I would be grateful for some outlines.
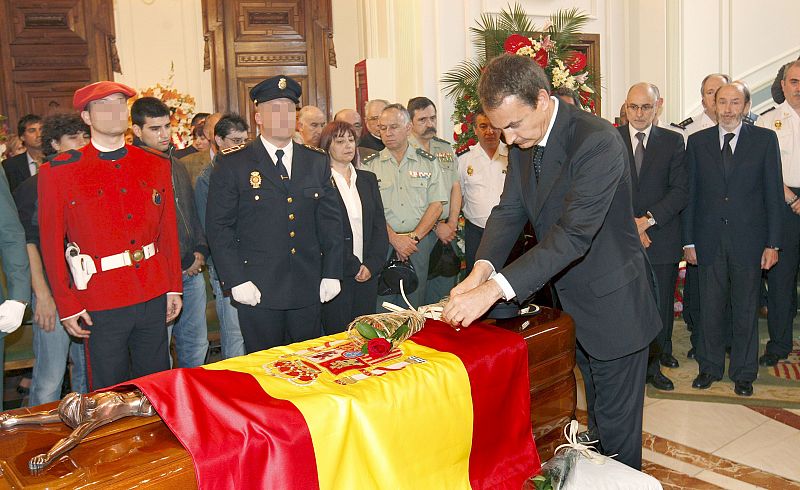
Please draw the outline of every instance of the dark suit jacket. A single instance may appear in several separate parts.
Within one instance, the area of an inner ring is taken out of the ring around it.
[[[363,147],[369,148],[379,152],[383,150],[385,146],[381,140],[370,133],[366,131],[359,141],[358,146]]]
[[[674,264],[680,261],[682,253],[680,212],[685,208],[688,202],[688,173],[684,160],[684,142],[682,134],[652,125],[645,152],[640,174],[636,174],[633,149],[628,124],[617,128],[628,150],[632,188],[632,198],[634,217],[644,216],[649,211],[653,216],[657,224],[645,231],[653,243],[646,250],[652,264]]]
[[[618,133],[608,122],[562,103],[559,108],[543,157],[542,173],[538,185],[533,174],[531,159],[532,150],[522,150],[514,145],[509,152],[509,169],[500,203],[492,210],[476,259],[487,259],[506,277],[520,299],[530,296],[552,277],[564,310],[575,319],[577,339],[591,356],[604,360],[615,359],[645,348],[660,330],[661,325],[646,271],[646,256],[636,230],[631,204],[630,177],[625,147]],[[538,240],[537,245],[500,271],[514,243],[528,220],[533,224]]]
[[[261,140],[257,138],[243,149],[226,155],[219,154],[210,178],[206,216],[206,230],[213,260],[223,288],[227,290],[251,280],[263,294],[258,307],[274,309],[297,309],[319,303],[319,285],[321,278],[341,279],[343,250],[342,226],[336,189],[332,187],[330,169],[327,155],[294,142],[291,178],[287,189]]]
[[[31,176],[30,169],[28,165],[27,153],[23,153],[8,159],[3,162],[3,166],[8,182],[10,191],[13,193],[20,184]]]
[[[733,169],[727,179],[724,175],[718,125],[705,129],[690,136],[687,143],[686,157],[690,180],[690,199],[684,215],[684,244],[695,244],[699,266],[711,264],[717,254],[722,233],[727,231],[733,239],[732,261],[740,265],[759,265],[765,246],[781,247],[781,218],[784,204],[781,162],[777,137],[774,131],[751,125],[743,124],[735,147]]]
[[[372,276],[376,277],[383,267],[387,250],[389,245],[383,206],[375,173],[363,170],[356,170],[357,175],[356,186],[362,206],[363,263],[369,270]],[[353,233],[341,194],[337,192],[342,218],[342,229],[344,238],[343,255],[343,277],[354,277],[358,272],[362,263],[353,253]]]

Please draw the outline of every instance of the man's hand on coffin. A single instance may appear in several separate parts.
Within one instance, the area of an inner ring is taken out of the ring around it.
[[[323,303],[329,302],[337,296],[341,290],[341,285],[339,279],[323,278],[320,284],[320,301]]]
[[[69,335],[79,338],[89,338],[91,331],[81,328],[80,322],[82,321],[87,325],[93,325],[92,319],[86,310],[67,319],[63,319],[60,321]]]
[[[239,303],[251,306],[254,306],[260,303],[261,293],[255,284],[251,281],[248,281],[232,288],[231,293],[233,299]]]
[[[449,300],[445,307],[442,315],[442,319],[454,327],[467,327],[486,312],[497,301],[503,297],[503,291],[499,284],[495,281],[486,281],[477,287],[461,294],[451,295]]]
[[[167,293],[166,323],[169,323],[175,320],[179,314],[182,308],[182,295],[175,293]]]

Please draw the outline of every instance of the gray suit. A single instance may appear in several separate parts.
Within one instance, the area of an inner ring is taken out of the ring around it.
[[[0,172],[0,256],[2,260],[2,268],[7,280],[8,298],[26,302],[30,302],[31,292],[31,278],[24,231],[19,221],[17,210],[10,192],[8,182],[4,172]],[[4,362],[4,338],[6,334],[0,332],[0,367]],[[6,299],[2,288],[0,288],[0,304]],[[3,392],[0,388],[0,411],[2,410]]]

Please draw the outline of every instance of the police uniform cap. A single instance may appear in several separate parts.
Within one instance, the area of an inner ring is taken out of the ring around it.
[[[250,98],[256,105],[260,103],[280,98],[286,98],[293,101],[295,104],[299,103],[302,90],[300,84],[290,77],[283,75],[279,75],[266,79],[259,83],[250,90]]]
[[[130,87],[121,83],[108,81],[100,81],[85,86],[75,91],[73,99],[73,107],[78,111],[83,111],[90,102],[101,99],[115,93],[120,93],[129,98],[135,95],[136,91]]]

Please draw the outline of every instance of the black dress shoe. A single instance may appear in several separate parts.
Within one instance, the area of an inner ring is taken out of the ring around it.
[[[706,389],[710,387],[713,383],[720,380],[721,378],[713,376],[709,374],[705,373],[700,373],[694,380],[691,387],[698,389]]]
[[[772,353],[767,352],[759,358],[759,363],[761,366],[770,367],[775,366],[782,358]]]
[[[696,353],[695,348],[691,348],[687,353],[687,357],[690,359],[695,359],[696,357]]]
[[[735,383],[734,392],[738,395],[747,397],[752,396],[753,392],[753,385],[751,381],[736,381]]]
[[[674,385],[672,381],[662,373],[658,371],[655,375],[647,377],[647,382],[657,389],[664,391],[670,391],[674,390]]]
[[[672,368],[679,368],[679,363],[675,357],[670,354],[666,353],[662,353],[660,356],[660,364],[665,367]]]

